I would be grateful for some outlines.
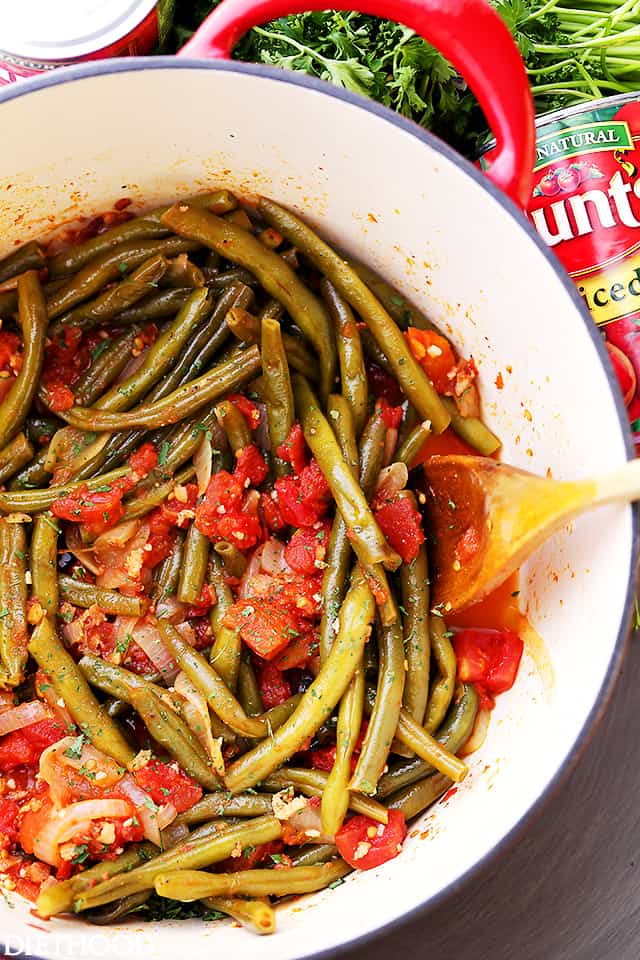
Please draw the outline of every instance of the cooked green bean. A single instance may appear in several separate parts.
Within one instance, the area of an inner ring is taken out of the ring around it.
[[[174,477],[159,485],[145,488],[141,484],[134,488],[125,504],[125,509],[123,520],[135,519],[144,516],[163,502],[172,492],[176,485],[186,483],[191,479],[195,472],[193,465],[188,465],[174,475]]]
[[[394,457],[396,461],[404,463],[410,468],[421,450],[425,442],[431,434],[431,427],[430,422],[425,421],[416,425],[407,436],[400,446]]]
[[[66,326],[75,326],[87,331],[103,323],[112,321],[125,309],[142,300],[164,275],[168,267],[168,260],[160,254],[155,254],[144,261],[128,276],[104,290],[94,299],[78,306],[59,317],[50,327],[50,335],[54,336],[62,332]]]
[[[185,603],[197,603],[202,591],[205,582],[209,553],[209,539],[199,531],[195,524],[191,524],[186,535],[182,557],[182,565],[177,596],[178,600]]]
[[[28,647],[29,652],[43,670],[47,673],[57,695],[62,698],[72,718],[79,728],[95,746],[124,766],[129,767],[133,761],[135,754],[114,722],[94,697],[83,674],[69,653],[64,649],[49,619],[45,617],[33,631]]]
[[[34,449],[30,441],[24,433],[20,432],[0,450],[0,484],[5,482],[30,462],[34,455]]]
[[[42,369],[47,328],[47,315],[39,279],[36,271],[29,271],[18,279],[19,319],[23,342],[22,366],[8,393],[4,398],[0,407],[0,447],[4,447],[22,428],[36,392]]]
[[[230,576],[240,579],[243,575],[247,566],[247,560],[243,553],[236,547],[232,544],[225,541],[220,541],[214,545],[214,549],[221,558],[225,569]]]
[[[27,645],[28,641],[27,618],[26,559],[27,540],[23,522],[11,523],[3,518],[0,522],[0,689],[17,686],[22,682],[27,659]]]
[[[283,828],[275,817],[267,815],[232,826],[222,832],[193,841],[190,836],[175,847],[124,874],[118,875],[89,889],[79,892],[74,898],[73,906],[75,911],[89,909],[145,889],[152,889],[157,876],[170,870],[197,869],[208,867],[229,857],[238,845],[242,847],[253,846],[279,839]]]
[[[233,603],[233,596],[230,588],[225,578],[224,568],[221,562],[220,556],[212,549],[209,555],[209,579],[215,590],[216,594],[216,602],[212,608],[210,616],[210,621],[214,636],[222,624],[222,620]]]
[[[261,321],[273,314],[271,319],[280,320],[284,312],[280,304],[275,301],[271,301],[267,305],[271,311],[264,309],[258,317],[244,309],[231,309],[227,316],[227,322],[234,335],[239,339],[251,345],[259,343],[261,338]],[[283,332],[281,337],[289,366],[313,381],[318,381],[318,364],[300,336],[296,336]],[[274,310],[273,303],[278,307],[278,311]]]
[[[156,569],[152,598],[158,603],[175,594],[179,583],[185,535],[183,531],[177,530],[172,550]]]
[[[403,703],[409,714],[421,725],[424,720],[429,692],[430,660],[429,615],[429,576],[426,546],[422,544],[414,561],[403,564],[400,571],[402,602],[405,611],[403,615],[404,645],[407,667]],[[411,493],[412,502],[415,506],[415,499]]]
[[[321,844],[311,844],[307,846],[292,848],[289,854],[293,866],[311,866],[320,863],[324,863],[336,857],[338,852],[337,848],[334,844],[326,843]]]
[[[424,725],[426,730],[430,733],[434,733],[440,726],[447,712],[454,694],[457,668],[456,656],[450,641],[446,625],[441,615],[433,614],[429,619],[430,645],[439,670],[439,676],[430,691]]]
[[[135,305],[121,312],[115,319],[118,327],[124,327],[134,324],[145,324],[174,317],[184,304],[193,291],[189,288],[168,288],[150,294]]]
[[[387,805],[388,809],[402,812],[406,820],[413,818],[436,802],[455,782],[443,774],[435,774],[403,789],[391,796]]]
[[[365,644],[369,636],[375,607],[370,588],[361,575],[355,575],[340,612],[340,627],[329,654],[306,694],[290,718],[268,739],[263,741],[228,767],[226,779],[227,787],[234,794],[254,785],[287,761],[318,728],[331,713],[342,696],[359,664]]]
[[[60,575],[59,580],[60,594],[63,600],[67,601],[76,606],[87,609],[93,605],[99,606],[105,613],[118,615],[133,616],[142,616],[146,605],[140,598],[124,595],[115,590],[98,587],[90,583],[84,583],[69,576]],[[44,514],[40,516],[46,517],[48,515]]]
[[[134,501],[143,495],[152,494],[158,487],[158,483],[174,475],[179,468],[193,457],[202,442],[203,437],[210,433],[214,444],[218,445],[220,441],[218,434],[219,429],[214,411],[210,410],[205,414],[191,418],[178,425],[159,439],[157,445],[160,451],[162,462],[143,480],[137,485],[127,499]],[[139,438],[143,437],[145,433],[139,432]],[[182,483],[187,482],[183,478]]]
[[[290,786],[309,797],[322,797],[326,788],[329,774],[323,770],[289,767],[284,767],[277,770],[265,778],[260,784],[263,789],[277,792]],[[356,793],[349,794],[348,806],[353,812],[367,816],[378,822],[386,824],[388,820],[387,809],[376,800]]]
[[[168,267],[162,278],[162,285],[167,286],[181,288],[187,287],[192,288],[203,287],[205,283],[204,275],[201,269],[191,261],[188,258],[186,254],[182,254],[168,261]]]
[[[454,401],[446,397],[442,397],[443,402],[450,416],[452,430],[479,453],[484,456],[490,456],[500,448],[501,442],[480,419],[473,417],[464,417],[459,414]]]
[[[225,270],[218,273],[207,282],[209,286],[215,293],[221,293],[231,285],[238,283],[256,287],[259,285],[258,280],[251,272],[241,267],[236,267]]]
[[[396,378],[403,391],[419,412],[422,418],[431,420],[435,432],[440,433],[448,426],[449,417],[431,382],[412,354],[403,335],[382,305],[347,263],[298,218],[272,201],[261,197],[257,208],[267,222],[276,228],[311,261],[366,323],[388,360]]]
[[[169,697],[175,708],[175,712],[179,712],[180,698],[173,696],[166,689],[123,667],[102,659],[92,654],[85,654],[78,663],[79,668],[90,684],[108,695],[129,703],[129,694],[132,689],[137,689],[150,696],[160,697],[165,703]],[[186,735],[186,739],[195,746],[196,740],[195,735]],[[132,641],[133,637],[127,636],[127,643]]]
[[[478,710],[479,700],[474,685],[464,684],[459,688],[446,718],[436,735],[436,740],[450,752],[456,754],[464,745],[471,736]],[[433,765],[420,759],[396,761],[389,771],[379,780],[377,798],[383,798],[434,773],[435,769]]]
[[[215,406],[216,417],[219,423],[226,433],[231,449],[235,452],[239,452],[252,442],[251,432],[244,416],[234,403],[225,400]]]
[[[355,673],[340,703],[336,733],[336,757],[321,798],[321,820],[323,833],[332,837],[340,829],[348,809],[350,800],[349,783],[351,772],[351,759],[360,734],[363,715],[365,688],[364,670],[360,668]]]
[[[237,688],[238,698],[246,714],[251,717],[259,715],[263,712],[263,706],[260,692],[254,672],[249,657],[243,657],[240,662]]]
[[[273,933],[276,928],[275,911],[269,903],[263,901],[220,896],[203,898],[203,904],[213,910],[225,913],[240,923],[248,929],[261,935]]]
[[[32,462],[26,465],[17,475],[13,477],[9,485],[9,490],[19,490],[37,488],[48,484],[51,478],[50,474],[44,467],[47,456],[46,448],[37,453]]]
[[[213,368],[203,375],[179,388],[160,401],[147,405],[143,404],[128,413],[114,413],[92,408],[74,407],[62,415],[71,425],[87,430],[116,430],[138,427],[154,428],[178,422],[199,410],[220,396],[237,388],[257,373],[261,365],[258,347],[250,347],[234,358]]]
[[[219,784],[219,779],[213,769],[210,761],[204,759],[201,752],[194,748],[193,742],[183,734],[189,729],[176,712],[172,710],[166,702],[147,690],[142,690],[136,686],[129,689],[129,701],[140,716],[153,739],[163,747],[166,752],[176,760],[185,772],[195,780],[209,789],[215,789]]]
[[[397,731],[398,739],[415,752],[422,760],[433,765],[439,771],[457,782],[463,780],[468,771],[466,764],[445,748],[420,725],[416,723],[403,708],[400,713]]]
[[[189,252],[199,247],[198,243],[171,236],[162,239],[133,241],[115,246],[89,262],[62,285],[47,297],[47,311],[51,321],[70,310],[78,304],[91,298],[110,282],[122,278],[123,272],[134,269],[155,255],[171,256],[183,252]]]
[[[271,318],[263,318],[261,325],[261,349],[263,373],[267,398],[266,411],[271,450],[275,458],[275,471],[278,477],[290,472],[290,467],[276,456],[277,449],[287,438],[295,419],[294,401],[288,362],[279,322]]]
[[[108,388],[121,374],[131,359],[135,341],[143,328],[138,324],[134,324],[114,340],[103,340],[97,349],[101,350],[88,369],[74,386],[75,403],[85,406],[90,406],[102,396]]]
[[[30,553],[32,588],[32,595],[40,604],[47,615],[54,617],[58,613],[59,593],[57,562],[57,553],[59,528],[51,513],[45,512],[38,515],[34,520]]]
[[[0,284],[25,272],[42,270],[46,265],[46,260],[42,249],[39,243],[35,241],[31,241],[19,247],[12,253],[0,260]]]
[[[323,305],[301,281],[292,269],[274,252],[265,247],[258,239],[245,231],[213,215],[189,205],[180,203],[173,206],[161,219],[164,224],[172,228],[176,233],[196,239],[222,254],[228,259],[249,269],[258,279],[267,292],[284,305],[290,315],[317,351],[321,372],[321,394],[326,397],[333,386],[336,362],[336,349],[330,322]]]
[[[368,386],[361,340],[355,317],[351,309],[332,284],[326,278],[321,281],[320,289],[334,324],[336,335],[342,390],[351,407],[355,423],[356,436],[360,436],[367,417],[368,401]]]
[[[45,489],[6,491],[0,492],[0,511],[6,513],[15,512],[36,513],[47,509],[59,498],[82,486],[85,481],[56,485]],[[87,488],[91,491],[101,487],[106,486],[129,473],[131,469],[127,466],[116,469],[86,481]]]
[[[379,562],[389,569],[396,569],[402,560],[388,544],[374,517],[369,505],[349,466],[343,456],[335,436],[306,380],[296,373],[293,378],[296,406],[306,440],[328,483],[337,506],[347,526],[347,534],[354,550],[366,571]]]
[[[347,463],[351,467],[354,477],[359,477],[359,453],[355,421],[350,403],[345,397],[339,394],[330,394],[327,403],[327,413],[329,421],[338,441],[343,456]]]
[[[86,914],[84,918],[90,923],[96,925],[109,925],[125,917],[136,910],[148,901],[152,894],[152,891],[141,891],[90,912]]]
[[[402,624],[398,620],[388,626],[380,626],[378,630],[379,660],[378,681],[374,707],[372,711],[357,765],[349,784],[349,789],[369,795],[375,794],[377,784],[387,760],[400,715],[405,679],[404,649]]]
[[[404,298],[397,290],[387,283],[368,267],[358,262],[347,259],[349,265],[372,292],[403,331],[411,326],[421,329],[428,329],[440,332],[428,318]]]
[[[155,889],[159,895],[185,902],[222,895],[265,896],[270,895],[281,896],[313,892],[323,889],[351,872],[352,868],[340,859],[329,863],[306,867],[292,867],[285,870],[255,869],[215,875],[203,871],[183,870],[159,874],[155,881]]]
[[[206,795],[186,811],[178,815],[174,822],[178,823],[191,824],[199,823],[221,817],[254,817],[264,815],[272,812],[272,796],[261,794],[244,794],[234,797],[225,792],[214,792]]]
[[[235,695],[238,682],[242,644],[241,638],[238,630],[228,627],[221,623],[215,632],[215,637],[210,654],[210,662],[231,693]]]

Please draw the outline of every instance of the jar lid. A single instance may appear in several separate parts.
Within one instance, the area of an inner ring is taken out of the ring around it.
[[[0,23],[0,49],[15,57],[39,61],[69,61],[94,53],[125,37],[139,25],[156,5],[156,0],[19,0],[15,3],[4,1]]]

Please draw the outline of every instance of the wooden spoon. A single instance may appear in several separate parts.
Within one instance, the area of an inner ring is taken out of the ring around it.
[[[444,613],[462,608],[480,600],[497,587],[523,563],[525,559],[553,533],[578,514],[594,506],[614,501],[630,501],[640,498],[640,460],[630,461],[616,472],[603,478],[572,482],[560,482],[540,477],[488,458],[472,456],[432,456],[424,462],[427,526],[430,552],[433,603]]]

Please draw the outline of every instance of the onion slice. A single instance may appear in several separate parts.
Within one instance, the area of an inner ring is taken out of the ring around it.
[[[201,496],[205,493],[212,475],[212,462],[213,452],[211,443],[209,439],[205,434],[193,457],[193,462],[195,470],[198,487],[198,494]]]
[[[478,711],[471,735],[468,741],[459,751],[459,756],[464,757],[469,755],[480,749],[484,743],[487,736],[490,723],[491,713],[487,710],[482,709]]]
[[[22,703],[17,706],[5,709],[0,714],[0,737],[13,731],[21,729],[37,722],[51,718],[52,714],[48,707],[39,700],[35,700]]]
[[[145,837],[157,846],[161,847],[160,825],[158,819],[159,809],[147,793],[141,789],[130,774],[125,774],[119,785],[119,791],[125,795],[132,803],[144,832]]]
[[[177,676],[174,683],[175,692],[183,698],[185,702],[182,706],[182,712],[185,720],[194,734],[202,744],[211,760],[215,771],[220,777],[224,778],[225,770],[220,738],[214,738],[212,733],[210,716],[207,702],[203,694],[197,689],[184,672],[180,671]]]
[[[59,862],[58,848],[60,844],[70,839],[91,821],[97,819],[124,819],[131,816],[131,806],[126,800],[115,799],[93,799],[76,802],[58,811],[52,809],[49,818],[38,830],[33,842],[33,852],[37,858],[56,867]]]

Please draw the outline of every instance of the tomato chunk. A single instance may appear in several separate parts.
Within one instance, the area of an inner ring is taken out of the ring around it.
[[[255,444],[249,444],[238,452],[236,465],[233,472],[234,475],[245,488],[250,485],[256,487],[263,483],[267,476],[268,472],[268,467],[266,461]]]
[[[379,506],[375,511],[375,517],[382,531],[390,545],[402,558],[405,563],[411,562],[418,554],[420,547],[425,540],[421,516],[407,497],[399,496]]]
[[[403,842],[408,832],[403,814],[396,810],[390,810],[387,825],[380,824],[368,817],[360,815],[353,817],[342,826],[335,836],[335,842],[342,858],[354,868],[365,870],[375,867],[397,856],[401,851]]]
[[[294,474],[299,475],[307,463],[304,437],[301,425],[296,422],[291,428],[286,440],[278,446],[276,453],[279,458],[291,464]]]
[[[154,803],[159,806],[170,803],[177,809],[179,813],[188,809],[201,799],[203,793],[202,788],[175,763],[166,764],[156,759],[151,759],[148,764],[136,771],[133,775],[139,787],[149,794]]]
[[[227,394],[227,400],[234,404],[244,417],[251,430],[255,430],[258,426],[260,422],[260,409],[255,403],[248,398],[238,393]]]
[[[284,650],[275,658],[274,663],[280,670],[285,670],[305,667],[309,659],[318,654],[319,642],[317,635],[312,631],[307,632],[301,632],[298,636],[293,638]]]
[[[451,393],[455,374],[456,360],[451,346],[446,338],[431,330],[420,330],[411,326],[405,334],[410,350],[433,384],[437,392],[441,394]]]
[[[490,694],[499,694],[510,689],[515,681],[523,651],[523,644],[518,635],[508,630],[495,630],[483,628],[468,628],[457,631],[452,641],[458,662],[458,677],[461,681],[474,683],[479,685]]]
[[[10,846],[17,840],[18,836],[17,820],[19,811],[18,804],[13,800],[0,798],[0,851]]]
[[[298,634],[298,623],[292,613],[273,597],[261,597],[253,599],[242,599],[237,601],[226,614],[224,622],[229,628],[239,630],[242,639],[248,647],[265,660],[271,660],[286,647],[292,638]]]
[[[243,485],[237,477],[225,471],[220,471],[212,476],[203,499],[196,509],[195,523],[198,529],[213,541],[226,540],[244,552],[250,550],[263,538],[263,528],[255,507],[255,514],[246,509],[248,502],[245,497]]]
[[[386,426],[389,430],[398,428],[402,419],[403,414],[403,410],[402,406],[392,406],[384,396],[377,401],[376,406],[380,413],[384,421]]]
[[[63,724],[55,720],[42,720],[7,734],[0,739],[0,771],[7,772],[19,766],[29,766],[37,764],[43,751],[50,745],[59,741],[68,733]]]
[[[308,576],[316,574],[324,562],[327,552],[331,526],[326,520],[322,525],[298,529],[293,535],[286,547],[284,554],[287,564],[297,573]]]
[[[195,510],[197,502],[197,485],[194,483],[187,483],[181,490],[181,499],[177,498],[174,491],[162,504],[160,510],[163,517],[168,523],[183,529],[189,526]]]
[[[274,663],[266,662],[260,666],[257,679],[264,708],[267,710],[284,702],[291,696],[291,689],[289,683],[283,675],[281,670]]]
[[[308,466],[303,467],[299,475],[289,476],[278,478],[275,483],[275,490],[281,515],[285,523],[297,527],[309,527],[325,516],[328,510],[331,498],[330,488],[316,461],[312,459]]]

